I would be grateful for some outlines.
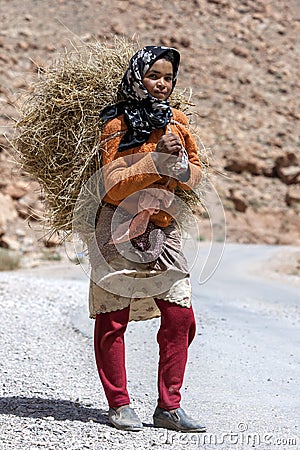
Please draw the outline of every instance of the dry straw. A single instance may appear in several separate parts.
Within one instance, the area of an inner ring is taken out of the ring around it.
[[[102,125],[99,118],[99,114],[103,107],[118,100],[118,86],[130,58],[138,49],[137,43],[123,39],[117,39],[112,44],[103,42],[75,47],[59,56],[50,67],[40,70],[38,78],[31,86],[21,109],[21,118],[17,123],[17,135],[14,142],[18,160],[23,170],[40,183],[44,195],[45,207],[44,215],[46,224],[51,234],[62,231],[65,236],[71,233],[75,206],[77,219],[82,216],[82,232],[86,234],[88,225],[93,228],[94,224],[89,223],[90,209],[94,209],[100,202],[99,197],[101,193],[93,194],[93,200],[87,208],[86,195],[82,195],[83,203],[77,200],[82,188],[101,166],[100,153],[100,146]],[[183,96],[175,93],[172,97],[171,105],[185,111],[189,102],[184,100]],[[198,201],[194,194],[181,193],[185,201],[193,205]],[[205,152],[202,148],[202,161]]]

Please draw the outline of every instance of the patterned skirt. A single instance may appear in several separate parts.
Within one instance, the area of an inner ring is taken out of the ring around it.
[[[144,320],[160,316],[160,312],[156,305],[155,300],[157,298],[172,302],[184,307],[191,307],[191,287],[187,262],[182,250],[182,244],[181,231],[174,221],[168,227],[160,228],[150,221],[144,234],[125,243],[115,245],[110,242],[112,238],[112,230],[121,223],[129,221],[131,217],[127,211],[121,208],[106,204],[101,209],[98,219],[94,239],[89,246],[89,257],[91,265],[91,276],[89,294],[89,309],[91,318],[95,318],[96,314],[109,312],[122,309],[130,305],[130,320]]]

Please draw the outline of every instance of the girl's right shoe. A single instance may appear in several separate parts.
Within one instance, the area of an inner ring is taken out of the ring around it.
[[[139,418],[133,409],[129,405],[126,405],[115,408],[109,408],[109,422],[116,428],[121,430],[130,431],[140,431],[143,429],[143,425]]]

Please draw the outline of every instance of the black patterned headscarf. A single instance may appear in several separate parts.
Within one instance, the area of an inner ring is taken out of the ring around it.
[[[120,86],[120,91],[125,99],[124,101],[116,104],[107,106],[101,111],[100,116],[103,123],[124,113],[125,122],[128,128],[119,145],[119,151],[123,151],[140,145],[147,141],[151,132],[156,129],[162,128],[169,123],[172,115],[170,105],[168,100],[161,100],[154,97],[150,94],[141,81],[150,68],[157,60],[162,59],[166,56],[170,56],[173,68],[172,92],[174,88],[177,80],[180,58],[180,54],[176,49],[160,46],[146,46],[140,50],[130,59],[129,66],[122,79]]]

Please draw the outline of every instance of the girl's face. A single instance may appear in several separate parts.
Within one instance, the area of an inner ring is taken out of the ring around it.
[[[172,90],[173,84],[173,67],[171,62],[164,59],[159,59],[152,65],[148,71],[144,76],[142,82],[145,87],[152,96],[160,100],[166,100],[169,96]]]

